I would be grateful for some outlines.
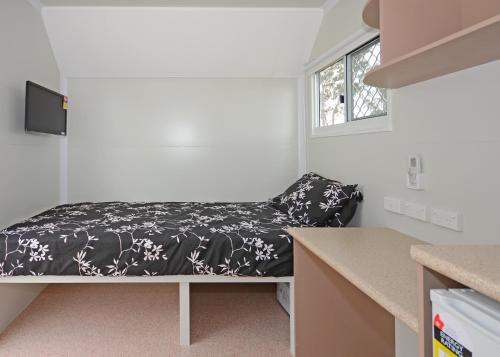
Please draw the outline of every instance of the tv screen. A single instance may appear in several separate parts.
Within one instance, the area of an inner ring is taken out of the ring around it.
[[[67,111],[65,108],[65,96],[27,80],[26,85],[25,120],[25,130],[28,132],[36,132],[60,135],[66,135]]]

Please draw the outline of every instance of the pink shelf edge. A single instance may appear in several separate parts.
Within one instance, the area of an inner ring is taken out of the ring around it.
[[[381,87],[380,83],[377,78],[373,79],[376,76],[386,76],[394,67],[403,65],[413,59],[417,59],[424,56],[430,52],[437,51],[444,46],[458,41],[466,36],[480,33],[485,30],[493,26],[500,25],[500,14],[452,34],[423,47],[417,49],[407,54],[394,59],[382,64],[366,74],[364,81],[364,84]],[[397,88],[429,79],[427,76],[419,80],[413,80],[407,83],[400,85],[386,87],[388,88]],[[435,77],[458,71],[453,69],[449,71],[444,71]],[[489,59],[483,61],[479,58],[477,61],[477,65],[492,61]],[[498,35],[500,38],[500,26],[499,26]],[[472,49],[466,49],[469,51]]]

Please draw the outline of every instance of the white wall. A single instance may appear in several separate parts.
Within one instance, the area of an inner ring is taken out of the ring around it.
[[[69,178],[69,198],[70,202],[116,200],[139,201],[247,201],[264,200],[284,190],[297,176],[297,81],[293,79],[173,79],[71,79],[69,83],[70,107],[68,132]]]
[[[311,114],[307,119],[307,166],[309,170],[350,183],[357,183],[362,186],[365,196],[357,221],[359,225],[367,227],[390,227],[420,239],[437,244],[499,244],[497,217],[498,209],[496,205],[500,200],[500,169],[497,164],[500,151],[500,123],[498,112],[498,79],[500,75],[500,61],[392,91],[392,112],[393,132],[320,138],[310,138]],[[361,28],[361,14],[363,0],[355,1],[341,0],[337,7],[324,20],[314,48],[312,60]],[[387,212],[383,208],[383,197],[387,195],[463,213],[464,219],[464,232],[456,232]],[[414,153],[421,154],[427,183],[425,191],[415,191],[407,189],[405,179],[408,155]],[[416,336],[397,323],[397,350],[400,356],[410,356],[409,351],[416,347]]]
[[[58,137],[43,135],[27,135],[24,131],[24,116],[25,82],[29,80],[36,82],[55,90],[59,90],[59,74],[40,15],[25,1],[8,0],[0,2],[0,42],[1,46],[0,65],[0,165],[1,169],[0,182],[0,227],[4,227],[58,203]]]
[[[500,78],[500,61],[478,67],[393,91],[392,111],[394,132],[320,139],[308,139],[309,168],[330,175],[338,176],[347,182],[357,182],[363,185],[366,198],[361,211],[361,224],[365,226],[388,226],[435,244],[499,244],[496,203],[500,200],[500,169],[496,164],[500,150],[500,123],[497,112],[498,90],[495,78]],[[383,211],[383,198],[386,194],[463,213],[464,221],[464,232],[456,232]],[[411,152],[422,155],[427,188],[423,191],[406,190],[405,179],[408,156]],[[325,152],[342,154],[332,154],[327,163],[323,158]]]
[[[0,166],[0,229],[42,211],[58,203],[59,167],[58,138],[44,135],[28,135],[24,133],[24,113],[25,81],[30,80],[57,90],[59,85],[59,74],[40,15],[28,2],[16,0],[1,0],[0,5]],[[0,291],[2,302],[0,309],[0,332],[4,329],[11,320],[30,303],[33,298],[43,289],[44,285],[32,285],[20,286],[1,284]]]

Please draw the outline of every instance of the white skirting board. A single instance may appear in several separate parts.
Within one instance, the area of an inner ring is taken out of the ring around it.
[[[131,277],[97,277],[75,276],[30,276],[4,277],[0,278],[0,284],[46,284],[55,283],[59,284],[70,283],[72,284],[77,283],[179,283],[179,289],[180,329],[180,344],[187,347],[190,343],[190,283],[286,283],[289,287],[289,304],[290,324],[290,348],[293,355],[295,351],[295,324],[294,301],[294,277],[232,277],[212,275],[175,275],[173,276]]]

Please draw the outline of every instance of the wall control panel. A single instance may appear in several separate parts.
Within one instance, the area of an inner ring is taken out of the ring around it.
[[[424,190],[424,178],[422,166],[422,161],[419,155],[410,155],[408,159],[407,184],[408,189],[420,190]]]

